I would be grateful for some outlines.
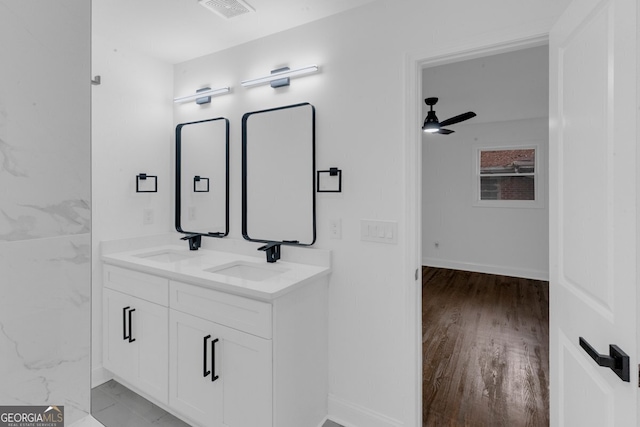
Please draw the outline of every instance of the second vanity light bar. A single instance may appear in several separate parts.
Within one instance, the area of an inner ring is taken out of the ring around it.
[[[230,91],[230,87],[224,87],[220,88],[214,89],[209,89],[204,91],[198,92],[195,94],[190,95],[176,98],[174,98],[174,103],[179,103],[193,101],[200,98],[213,96],[218,95],[226,94]]]
[[[293,69],[286,67],[272,71],[270,75],[266,76],[242,81],[241,84],[244,87],[250,87],[270,83],[273,88],[289,85],[289,78],[317,72],[319,67],[315,64]],[[203,88],[199,90],[194,94],[181,97],[174,98],[174,103],[181,103],[195,101],[199,104],[209,103],[212,96],[225,94],[230,92],[230,87],[216,88],[218,89]]]
[[[274,81],[296,76],[313,73],[318,71],[318,65],[310,65],[295,69],[290,69],[276,70],[271,74],[267,76],[246,80],[242,81],[241,84],[244,87],[249,87],[264,84],[270,83]]]

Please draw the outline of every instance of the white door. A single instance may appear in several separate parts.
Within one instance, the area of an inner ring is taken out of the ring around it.
[[[636,116],[637,112],[637,0],[574,0],[550,33],[550,349],[550,401],[552,426],[637,427],[638,387],[637,328],[637,249],[638,197]],[[581,336],[596,352],[609,356],[611,343],[618,346],[630,357],[630,382],[625,382],[611,369],[598,366],[594,360],[578,343]]]

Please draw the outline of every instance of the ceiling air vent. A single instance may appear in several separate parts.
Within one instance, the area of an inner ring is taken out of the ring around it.
[[[240,0],[198,0],[198,3],[204,7],[225,18],[228,19],[247,13],[255,11],[252,7],[245,2]]]

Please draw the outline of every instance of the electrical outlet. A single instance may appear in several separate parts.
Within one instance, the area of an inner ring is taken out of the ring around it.
[[[330,238],[335,239],[341,239],[341,220],[339,219],[332,219],[329,221],[330,233]]]
[[[153,209],[149,208],[145,208],[143,211],[143,223],[144,225],[148,225],[153,224],[154,220],[154,213]]]

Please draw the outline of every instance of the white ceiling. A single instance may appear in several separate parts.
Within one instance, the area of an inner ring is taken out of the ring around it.
[[[170,63],[178,63],[218,51],[291,28],[335,14],[369,3],[375,0],[245,0],[256,11],[229,19],[223,18],[198,4],[197,0],[93,0],[92,5],[93,23],[92,31],[95,35],[121,46],[125,46]]]

